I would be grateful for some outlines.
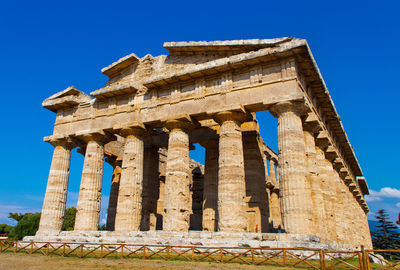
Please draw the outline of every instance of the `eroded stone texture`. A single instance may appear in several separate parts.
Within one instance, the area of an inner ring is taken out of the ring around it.
[[[220,123],[219,148],[219,160],[218,183],[218,230],[224,232],[242,232],[246,230],[247,226],[245,197],[246,193],[242,136],[240,128],[240,124],[243,119],[243,115],[235,112],[220,113],[216,116],[216,120]]]
[[[94,138],[90,138],[87,144],[80,188],[79,196],[77,206],[77,210],[74,230],[79,231],[94,231],[98,229],[99,217],[100,213],[102,184],[104,149],[104,143],[99,141],[95,141]]]
[[[144,152],[144,171],[143,198],[142,221],[141,230],[148,230],[156,227],[157,211],[157,201],[159,198],[160,183],[159,174],[159,148],[152,145],[146,145]]]
[[[320,147],[316,147],[316,154],[318,165],[319,176],[321,177],[321,185],[322,195],[324,200],[325,214],[325,225],[327,228],[327,233],[326,238],[333,241],[337,241],[335,209],[336,198],[335,193],[337,192],[333,192],[331,179],[332,179],[331,169],[332,165],[325,157],[324,151]]]
[[[166,175],[164,191],[165,196],[164,201],[164,207],[163,230],[172,231],[186,231],[189,229],[191,208],[190,201],[190,191],[189,187],[190,183],[189,152],[189,137],[187,131],[187,124],[179,121],[170,121],[167,125],[170,131],[169,136],[167,161],[166,166]]]
[[[134,129],[125,130],[124,132],[127,136],[125,142],[122,164],[122,168],[118,200],[118,206],[116,215],[115,228],[116,231],[136,231],[140,230],[142,214],[142,201],[143,179],[143,157],[144,143],[142,138],[143,134],[143,130],[134,128]]]
[[[270,216],[268,202],[269,201],[266,184],[266,176],[265,157],[260,146],[261,144],[258,140],[258,134],[255,132],[247,132],[243,134],[244,163],[245,169],[246,197],[247,207],[246,206],[247,218],[247,232],[268,232],[270,228],[268,221]]]
[[[279,176],[281,199],[281,208],[283,224],[285,231],[289,233],[312,233],[313,231],[311,195],[309,182],[306,179],[306,162],[304,136],[301,117],[302,107],[293,103],[281,103],[276,105],[273,109],[278,118],[278,139],[279,161]]]
[[[66,204],[68,184],[71,153],[71,148],[69,144],[61,141],[62,142],[54,142],[55,147],[48,180],[45,197],[44,199],[41,216],[39,227],[39,233],[42,231],[60,231],[62,227]]]
[[[307,172],[306,177],[309,182],[311,189],[313,216],[313,226],[315,230],[315,234],[322,238],[326,238],[327,232],[327,227],[325,224],[326,217],[325,208],[325,202],[321,185],[322,180],[319,174],[318,167],[317,154],[314,136],[313,132],[309,130],[304,130],[304,137],[306,150],[306,154]]]
[[[202,222],[204,231],[217,231],[218,219],[218,207],[217,203],[218,197],[218,158],[219,154],[218,149],[218,141],[209,141],[202,143],[205,148],[205,171],[204,180],[203,203],[203,220]]]
[[[109,202],[107,212],[107,216],[106,229],[109,231],[114,231],[115,229],[115,221],[117,206],[118,202],[119,188],[121,173],[122,170],[120,164],[115,164],[114,167],[112,177],[111,187],[110,191]]]

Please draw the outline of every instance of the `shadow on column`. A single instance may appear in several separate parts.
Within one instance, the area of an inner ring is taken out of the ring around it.
[[[243,135],[244,161],[245,173],[246,193],[247,215],[248,222],[247,231],[250,232],[270,232],[269,216],[268,195],[266,189],[266,170],[264,162],[264,157],[261,146],[261,142],[258,141],[258,134],[255,132],[245,132]]]

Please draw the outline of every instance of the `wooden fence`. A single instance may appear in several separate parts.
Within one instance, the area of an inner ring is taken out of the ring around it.
[[[74,257],[83,258],[87,257],[96,258],[105,258],[109,257],[125,259],[127,258],[148,259],[159,259],[168,261],[175,260],[196,262],[201,261],[223,263],[239,263],[251,265],[272,265],[286,267],[318,269],[358,269],[362,270],[377,269],[400,269],[400,261],[388,260],[379,255],[387,253],[400,255],[400,250],[367,250],[363,249],[354,251],[337,251],[307,248],[260,248],[226,247],[181,246],[157,245],[117,244],[95,243],[68,243],[46,242],[28,242],[0,240],[0,253],[7,252],[33,254],[42,254],[48,256]],[[371,264],[370,259],[373,258],[382,264]]]

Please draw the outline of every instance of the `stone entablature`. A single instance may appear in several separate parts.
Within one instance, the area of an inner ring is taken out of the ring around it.
[[[52,143],[64,140],[74,142],[70,148],[55,148],[54,160],[67,160],[73,147],[81,147],[81,153],[86,155],[78,207],[77,230],[94,230],[98,221],[100,180],[104,155],[115,166],[114,185],[118,191],[110,202],[116,231],[134,231],[160,228],[184,232],[193,229],[230,232],[263,232],[284,231],[289,233],[312,234],[343,244],[351,245],[352,241],[370,245],[365,214],[369,210],[363,195],[368,193],[367,184],[321,75],[305,40],[292,38],[266,40],[244,40],[201,42],[173,42],[164,44],[170,55],[137,57],[134,53],[122,58],[101,71],[110,78],[105,87],[91,92],[93,99],[73,86],[43,101],[43,106],[57,113],[53,135],[45,138]],[[259,135],[255,112],[267,110],[278,119],[278,155],[265,145]],[[190,169],[191,163],[188,154],[194,142],[206,147],[206,164],[203,180],[196,180]],[[59,200],[57,213],[49,214],[42,220],[59,220],[63,213],[63,194],[50,196],[46,194],[44,211],[51,200]],[[350,239],[341,225],[350,228],[353,218],[362,220],[363,227],[359,236]],[[165,171],[164,176],[154,174],[149,164],[156,164]],[[40,231],[59,228],[48,221],[42,221]],[[162,163],[157,152],[161,148],[166,149],[166,161]],[[65,171],[70,163],[56,164],[53,170]],[[335,215],[337,200],[345,202],[340,211]],[[327,219],[331,230],[327,232],[320,223]],[[68,174],[64,171],[63,186],[67,185]],[[50,173],[49,184],[58,182]],[[354,212],[355,217],[347,216],[346,212]],[[148,200],[152,196],[157,196],[159,200]],[[155,186],[156,193],[149,192]]]

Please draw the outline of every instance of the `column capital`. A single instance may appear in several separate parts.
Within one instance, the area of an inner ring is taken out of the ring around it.
[[[291,112],[295,113],[296,114],[301,117],[301,116],[305,115],[308,110],[309,110],[303,101],[284,101],[286,102],[281,102],[277,103],[269,108],[269,110],[275,117],[279,117],[282,113]]]
[[[146,135],[146,130],[144,126],[133,126],[129,127],[125,127],[120,129],[119,134],[124,137],[135,136],[142,137]]]
[[[218,124],[221,124],[225,122],[232,122],[243,123],[246,119],[246,115],[244,112],[236,111],[224,111],[222,112],[214,113],[213,118]]]
[[[62,136],[58,137],[54,136],[48,136],[43,138],[44,141],[49,143],[55,147],[60,146],[62,146],[70,150],[76,147],[78,144],[77,140],[71,137],[66,137]]]
[[[105,144],[111,141],[117,140],[116,139],[115,135],[112,134],[108,132],[101,130],[100,131],[90,132],[86,132],[76,133],[74,136],[74,137],[87,143],[91,141],[94,141]]]
[[[194,128],[194,124],[191,121],[178,119],[169,119],[171,120],[166,120],[165,125],[166,128],[170,131],[177,129],[180,130],[186,131],[186,132],[191,130]]]

